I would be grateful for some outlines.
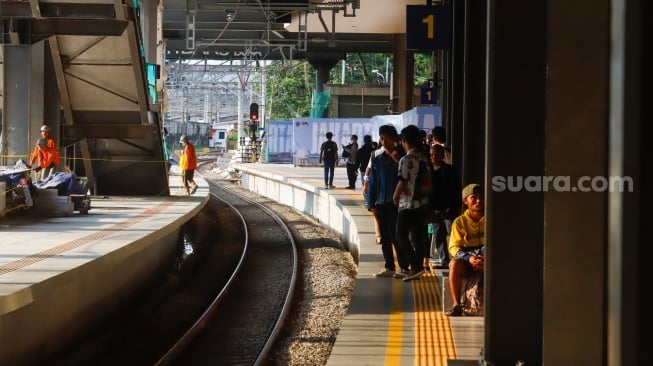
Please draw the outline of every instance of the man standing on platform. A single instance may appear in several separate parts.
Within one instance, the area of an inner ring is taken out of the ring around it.
[[[336,143],[332,140],[333,136],[333,132],[327,132],[325,136],[327,140],[322,143],[320,150],[319,162],[321,165],[324,161],[324,177],[325,189],[332,189],[336,187],[333,184],[334,175],[335,169],[335,165],[337,164],[338,154],[338,147]]]
[[[424,156],[420,131],[415,125],[409,125],[401,130],[401,143],[406,153],[399,162],[398,169],[398,183],[393,196],[393,202],[398,209],[396,235],[398,249],[408,259],[411,267],[409,274],[404,277],[402,281],[409,281],[420,278],[424,274],[425,268],[423,262],[426,242],[427,225],[425,219],[429,213],[429,198],[425,192],[419,191],[415,187],[421,187],[422,183],[418,181],[420,173],[430,175],[430,164],[426,156]]]
[[[351,137],[350,144],[346,145],[342,144],[343,152],[343,157],[347,158],[346,168],[347,170],[348,184],[347,189],[355,189],[355,185],[357,177],[358,169],[357,164],[358,142],[357,144],[358,137],[354,133]]]
[[[450,257],[447,242],[451,232],[452,221],[461,213],[461,184],[460,177],[455,167],[445,162],[445,147],[440,144],[433,144],[430,149],[430,155],[432,166],[432,188],[430,202],[432,213],[431,221],[433,230],[428,256],[432,256],[437,252],[439,260],[435,268],[447,269],[449,264]]]
[[[363,145],[359,149],[357,153],[357,164],[358,170],[361,176],[361,184],[364,185],[364,179],[366,170],[369,164],[370,159],[374,150],[376,149],[372,141],[372,137],[369,135],[365,135]]]
[[[409,263],[402,251],[397,250],[395,237],[397,216],[397,208],[393,201],[393,195],[398,182],[398,163],[403,155],[403,150],[399,143],[398,133],[395,127],[389,124],[379,127],[379,133],[382,147],[378,151],[371,159],[369,173],[367,177],[367,195],[364,196],[367,209],[373,213],[379,228],[379,236],[384,262],[384,268],[378,272],[374,273],[374,277],[392,277],[400,279],[407,275],[409,271]],[[395,251],[399,267],[399,271],[396,270],[395,261]]]

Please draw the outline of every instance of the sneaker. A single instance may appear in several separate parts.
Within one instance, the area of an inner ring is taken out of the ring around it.
[[[325,189],[329,189],[329,185],[325,185],[324,188]]]
[[[417,271],[412,271],[403,278],[403,281],[406,282],[411,281],[415,279],[419,279],[424,273],[424,269]]]
[[[395,275],[395,271],[390,269],[384,268],[384,269],[376,273],[374,273],[374,277],[380,277],[387,278],[392,277]]]
[[[329,185],[330,190],[331,189],[335,189],[336,187],[333,185]]]
[[[458,304],[456,304],[449,309],[443,312],[447,316],[455,316],[455,317],[464,315],[463,314],[462,307]]]
[[[399,270],[401,271],[395,273],[393,277],[393,278],[398,279],[402,279],[408,275],[409,274],[409,270],[403,269]]]
[[[198,187],[199,186],[195,185],[190,192],[190,195],[192,195],[197,192]]]

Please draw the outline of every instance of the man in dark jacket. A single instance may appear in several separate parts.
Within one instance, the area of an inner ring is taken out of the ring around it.
[[[360,174],[361,180],[361,185],[364,185],[364,178],[367,167],[372,153],[375,149],[372,143],[372,137],[369,135],[365,135],[363,139],[363,145],[359,149],[357,153],[357,160],[356,164]]]
[[[395,239],[397,210],[393,202],[393,194],[398,181],[398,162],[403,154],[403,150],[398,142],[399,138],[396,128],[390,124],[379,127],[382,148],[377,151],[371,161],[371,166],[368,179],[368,192],[365,198],[365,203],[368,210],[373,211],[379,226],[380,232],[381,248],[385,263],[383,269],[373,275],[377,277],[387,277],[402,278],[408,273],[409,265],[407,258],[395,248],[396,243]],[[397,252],[397,261],[400,267],[398,272],[395,266],[395,252]]]
[[[450,257],[448,250],[447,240],[451,232],[451,226],[454,219],[460,214],[461,210],[460,195],[461,197],[461,184],[459,175],[456,168],[444,161],[446,151],[444,146],[439,144],[434,144],[430,150],[430,158],[432,166],[432,188],[430,200],[430,205],[433,210],[432,225],[433,230],[430,251],[431,256],[437,251],[439,258],[439,262],[434,266],[437,268],[448,268]]]

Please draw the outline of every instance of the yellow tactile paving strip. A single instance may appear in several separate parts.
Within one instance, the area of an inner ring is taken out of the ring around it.
[[[400,365],[402,344],[403,328],[402,326],[404,318],[403,303],[402,301],[403,281],[398,281],[391,279],[392,283],[392,300],[391,313],[389,321],[389,326],[386,345],[387,345],[384,364],[389,366],[392,365]]]
[[[424,366],[442,366],[446,365],[448,359],[456,359],[456,355],[451,327],[448,317],[444,315],[442,311],[441,294],[442,289],[437,278],[433,272],[428,272],[416,281],[412,281],[415,306],[415,322],[416,326],[415,333],[415,365]]]
[[[78,239],[73,240],[54,247],[5,264],[0,266],[0,275],[8,273],[28,266],[66,252],[92,242],[98,240],[125,229],[141,221],[158,213],[178,200],[176,196],[171,197],[154,207],[143,210],[141,213],[122,222],[116,224]]]

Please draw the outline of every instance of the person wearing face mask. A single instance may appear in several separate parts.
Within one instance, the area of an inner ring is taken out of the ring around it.
[[[347,171],[348,183],[347,189],[355,189],[355,185],[357,177],[357,172],[358,168],[356,163],[357,163],[358,144],[357,142],[359,137],[355,134],[351,136],[350,144],[346,145],[342,144],[343,152],[343,157],[347,158],[346,167]]]

